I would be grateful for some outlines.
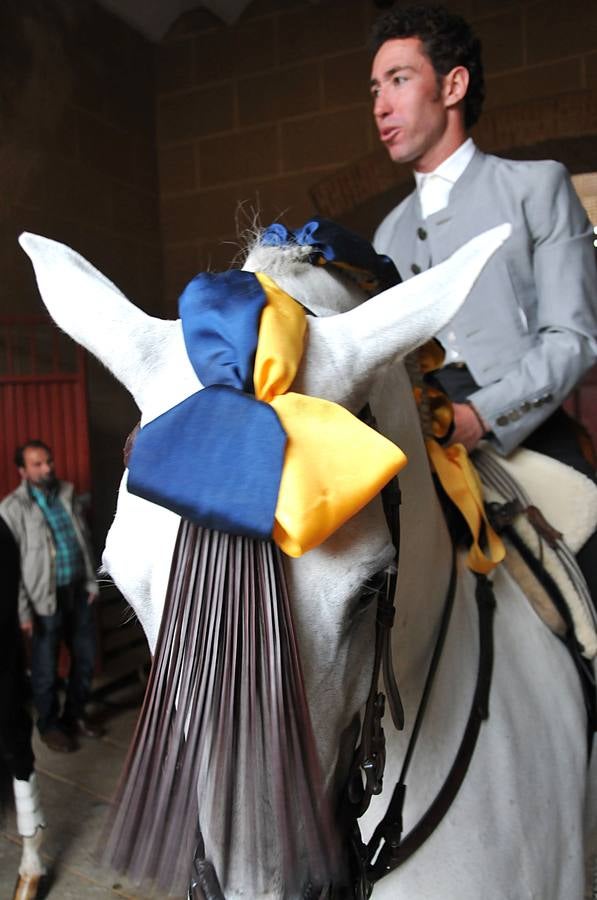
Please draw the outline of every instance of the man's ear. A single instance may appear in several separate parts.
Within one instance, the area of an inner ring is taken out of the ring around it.
[[[443,77],[442,90],[442,95],[445,107],[448,108],[453,107],[464,99],[469,85],[469,71],[463,66],[457,66]]]
[[[22,479],[25,479],[26,477],[26,470],[24,467],[20,467],[19,465],[18,470],[19,474]]]

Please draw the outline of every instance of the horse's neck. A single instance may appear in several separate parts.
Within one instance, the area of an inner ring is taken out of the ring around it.
[[[585,787],[585,715],[577,677],[564,647],[540,622],[507,572],[500,568],[492,575],[497,605],[494,626],[495,651],[488,720],[484,723],[467,776],[445,819],[427,844],[402,868],[380,883],[373,896],[395,900],[444,896],[474,900],[483,894],[492,899],[515,896],[556,898],[581,896],[582,864],[581,818]],[[400,573],[397,595],[397,617],[393,637],[394,663],[405,709],[406,727],[400,733],[384,721],[387,751],[383,793],[374,799],[362,822],[362,834],[367,841],[384,814],[403,765],[436,637],[451,566],[450,540],[434,490],[418,429],[407,427],[413,408],[395,409],[407,394],[399,387],[407,376],[399,371],[386,378],[373,405],[381,429],[405,449],[410,461],[400,478],[403,495]],[[461,742],[474,695],[479,655],[478,620],[475,599],[475,578],[460,559],[456,595],[446,641],[418,741],[406,779],[403,834],[407,834],[426,813],[442,788]],[[542,839],[527,852],[527,840],[535,831],[537,822],[542,822]],[[545,846],[556,848],[547,859],[542,851]],[[521,847],[526,854],[524,866],[520,865]]]
[[[402,497],[401,512],[401,540],[397,596],[397,618],[393,633],[396,664],[404,684],[412,684],[416,693],[433,645],[450,575],[451,563],[451,542],[433,483],[409,380],[404,366],[392,366],[377,384],[372,397],[372,408],[381,432],[399,445],[407,454],[408,464],[400,475]]]

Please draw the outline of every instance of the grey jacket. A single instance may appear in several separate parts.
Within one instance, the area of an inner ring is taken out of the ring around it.
[[[597,360],[597,275],[593,245],[594,233],[563,165],[553,161],[511,161],[477,152],[451,191],[449,206],[423,220],[416,190],[385,218],[373,239],[377,250],[392,257],[404,279],[444,260],[473,236],[505,221],[513,225],[512,235],[490,260],[450,327],[461,353],[480,389],[468,398],[492,427],[496,449],[507,455],[561,404],[589,367]]]
[[[30,494],[25,480],[20,486],[4,498],[0,504],[0,514],[10,529],[19,547],[21,572],[19,591],[19,616],[21,623],[30,621],[34,612],[40,615],[53,615],[56,609],[55,547],[51,531],[42,511]],[[91,547],[86,524],[72,484],[59,481],[58,496],[70,514],[83,555],[86,575],[86,588],[91,593],[98,593]]]

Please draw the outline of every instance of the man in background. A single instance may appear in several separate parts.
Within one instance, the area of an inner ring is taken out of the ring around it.
[[[22,631],[31,637],[31,688],[38,717],[37,724],[42,741],[54,751],[70,752],[77,748],[76,736],[99,737],[102,732],[85,718],[85,705],[89,696],[95,661],[95,627],[92,605],[98,595],[92,552],[85,522],[71,484],[57,479],[50,448],[40,440],[30,440],[15,451],[15,461],[22,479],[21,485],[0,503],[0,514],[12,533],[20,552],[19,618]],[[57,664],[60,641],[65,642],[70,654],[70,668],[63,710],[59,706]]]
[[[455,405],[452,443],[460,442],[471,452],[483,437],[505,456],[521,445],[559,459],[594,479],[594,470],[579,448],[576,425],[561,408],[562,402],[597,359],[597,278],[592,228],[563,165],[553,161],[513,161],[481,153],[467,133],[480,117],[485,92],[480,43],[466,21],[437,5],[392,8],[377,21],[373,32],[374,52],[371,79],[374,117],[381,139],[393,161],[412,165],[416,189],[385,218],[373,239],[377,250],[390,256],[405,279],[443,261],[474,236],[506,221],[513,225],[512,235],[488,262],[458,314],[438,336],[446,350],[446,366],[436,374]],[[597,584],[597,542],[594,534],[576,557],[595,597]]]

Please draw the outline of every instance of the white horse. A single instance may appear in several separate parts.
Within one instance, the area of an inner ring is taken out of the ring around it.
[[[374,900],[581,900],[584,887],[585,799],[587,795],[586,717],[578,677],[565,648],[538,619],[506,571],[498,567],[493,576],[497,604],[494,633],[495,655],[487,721],[483,725],[468,772],[449,810],[429,839],[401,866],[374,884]],[[336,402],[356,413],[369,401],[381,432],[405,450],[409,461],[400,478],[402,494],[401,545],[392,651],[407,722],[401,733],[385,724],[387,754],[383,792],[374,798],[360,825],[367,841],[387,807],[405,755],[435,643],[451,572],[452,545],[430,472],[409,380],[400,360],[445,325],[460,306],[484,262],[506,235],[504,229],[480,236],[443,264],[364,303],[362,293],[342,276],[303,261],[306,252],[254,246],[243,268],[267,272],[285,291],[319,316],[309,319],[305,353],[292,390]],[[299,558],[284,560],[314,734],[324,780],[331,793],[346,776],[346,744],[367,699],[373,666],[375,603],[359,603],[363,583],[392,562],[393,550],[379,499],[373,500],[322,544]],[[97,356],[131,392],[146,424],[202,387],[186,355],[180,322],[152,319],[131,304],[111,283],[68,247],[26,234],[20,242],[33,261],[42,297],[57,325]],[[442,786],[462,738],[475,688],[479,644],[474,577],[459,557],[454,611],[409,773],[404,810],[405,834],[420,820]],[[103,562],[139,617],[152,650],[156,644],[179,521],[176,514],[128,493],[125,472]],[[280,860],[266,853],[253,859],[250,836],[234,830],[233,847],[218,844],[218,806],[200,812],[206,857],[219,873],[226,900],[252,896],[265,900],[300,897],[285,888]],[[243,806],[242,782],[235,803],[235,816]]]

